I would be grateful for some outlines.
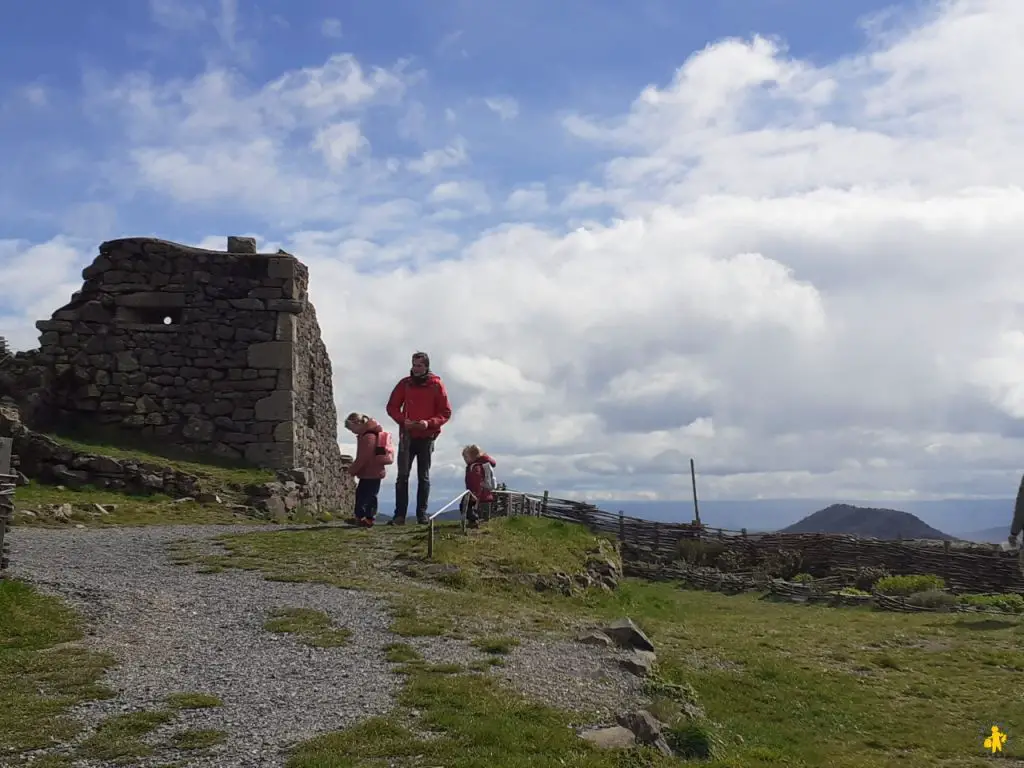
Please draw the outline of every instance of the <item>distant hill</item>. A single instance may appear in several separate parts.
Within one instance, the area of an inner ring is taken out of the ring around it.
[[[827,533],[846,534],[883,539],[921,539],[954,540],[956,538],[931,527],[911,513],[891,509],[859,507],[846,504],[832,504],[779,531],[783,533]]]

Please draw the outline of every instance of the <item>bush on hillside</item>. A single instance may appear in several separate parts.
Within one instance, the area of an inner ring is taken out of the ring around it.
[[[984,609],[997,610],[1017,614],[1024,613],[1024,596],[1015,593],[1007,594],[987,594],[965,595],[960,598],[960,603]]]
[[[802,554],[798,550],[779,548],[774,550],[761,553],[759,560],[755,567],[755,571],[767,577],[789,580],[802,571]]]
[[[958,603],[958,597],[940,589],[930,589],[923,591],[914,593],[908,596],[907,602],[912,605],[931,609],[944,610],[949,610]]]
[[[799,573],[792,577],[791,581],[795,583],[809,583],[815,580],[814,576],[808,573]]]
[[[900,575],[883,577],[874,583],[874,591],[885,595],[906,597],[918,593],[945,589],[945,581],[940,577],[933,574],[916,574],[912,575]]]
[[[858,569],[854,578],[854,586],[859,589],[869,592],[876,583],[880,580],[890,576],[888,570],[879,566],[866,566]]]

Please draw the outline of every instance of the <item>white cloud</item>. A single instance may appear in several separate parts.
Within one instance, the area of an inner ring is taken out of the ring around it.
[[[321,21],[320,28],[321,34],[327,38],[336,39],[340,39],[343,35],[343,26],[341,21],[336,18],[327,18]]]
[[[461,166],[468,162],[469,157],[466,147],[465,139],[458,137],[453,143],[441,149],[427,151],[419,158],[407,163],[408,168],[416,173],[429,174],[442,169]]]
[[[1024,435],[1024,316],[1019,255],[1024,249],[1024,161],[1017,145],[1024,125],[1024,96],[1013,84],[1024,63],[1024,6],[1013,0],[959,0],[874,26],[865,52],[825,64],[799,60],[778,43],[760,38],[716,41],[626,103],[565,119],[568,138],[602,159],[592,172],[531,173],[532,185],[511,174],[525,157],[503,154],[497,163],[467,120],[450,146],[439,104],[404,99],[412,77],[402,66],[371,70],[347,55],[255,85],[218,68],[191,79],[161,82],[145,75],[94,84],[91,101],[106,125],[124,129],[130,174],[114,163],[127,187],[218,212],[240,206],[272,240],[310,264],[311,292],[333,359],[339,408],[383,415],[383,403],[414,349],[427,349],[449,385],[456,414],[438,445],[436,483],[458,482],[460,445],[479,441],[498,457],[500,474],[524,487],[607,498],[689,495],[688,457],[697,458],[704,497],[893,497],[1014,493]],[[6,245],[0,263],[25,285],[4,297],[4,323],[49,315],[56,287],[25,273],[25,263],[53,263],[61,287],[79,266],[77,245],[59,241]],[[405,157],[390,132],[376,138],[382,124],[416,147]],[[384,160],[355,143],[364,131]],[[532,140],[531,108],[516,123]]]
[[[536,183],[528,187],[518,188],[512,191],[508,196],[505,203],[505,207],[508,211],[524,214],[535,214],[544,212],[548,207],[548,197],[544,184]]]
[[[511,120],[516,118],[519,114],[519,104],[514,98],[506,96],[493,97],[487,98],[483,101],[489,109],[496,114],[503,120]]]
[[[311,146],[322,153],[327,164],[332,170],[341,170],[347,166],[351,158],[368,147],[369,143],[360,130],[358,123],[354,121],[344,121],[329,126],[318,131]]]

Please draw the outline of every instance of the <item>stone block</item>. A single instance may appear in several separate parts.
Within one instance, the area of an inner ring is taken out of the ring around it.
[[[288,468],[294,465],[295,452],[294,443],[259,442],[261,443],[251,443],[245,446],[244,456],[246,461],[256,466],[268,468]]]
[[[258,253],[256,239],[251,237],[233,236],[228,236],[227,241],[227,253],[250,254],[254,254]]]
[[[268,277],[272,279],[293,279],[296,272],[296,261],[294,258],[285,256],[268,257]]]
[[[282,391],[278,390],[259,400],[255,404],[255,418],[259,421],[279,422],[284,421],[292,421],[295,417],[295,394],[290,391]]]
[[[275,442],[287,442],[289,443],[296,442],[296,424],[292,421],[285,421],[277,425],[273,431],[273,438]]]
[[[271,368],[276,370],[289,369],[293,368],[293,361],[295,353],[295,344],[285,341],[269,341],[250,345],[247,352],[249,368]]]
[[[277,315],[275,335],[275,340],[287,342],[294,344],[297,340],[297,330],[298,324],[295,315],[282,312]]]
[[[121,294],[114,297],[115,306],[134,308],[172,309],[185,307],[186,297],[183,293],[163,292],[157,291],[151,292],[146,291],[142,292]]]

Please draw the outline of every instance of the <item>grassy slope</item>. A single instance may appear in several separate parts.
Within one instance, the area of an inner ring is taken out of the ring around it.
[[[750,594],[732,597],[625,579],[616,593],[567,598],[485,578],[500,573],[575,569],[590,538],[580,529],[544,520],[495,521],[464,539],[449,529],[437,541],[438,561],[461,566],[458,575],[440,569],[430,587],[422,582],[434,571],[423,563],[423,530],[410,529],[365,531],[335,530],[249,534],[226,539],[231,554],[209,560],[214,567],[232,566],[263,570],[271,578],[315,581],[382,589],[397,605],[395,629],[410,635],[468,631],[496,632],[503,628],[574,627],[626,614],[641,623],[658,646],[661,678],[693,687],[711,719],[721,725],[724,755],[712,765],[752,766],[986,765],[982,741],[991,725],[998,724],[1011,736],[1004,755],[1024,758],[1016,737],[1024,739],[1024,703],[1017,694],[1016,676],[1024,669],[1020,624],[954,614],[901,614],[762,602]],[[566,731],[561,714],[534,708],[531,723],[551,737],[532,736],[529,743],[549,743],[545,754],[527,754],[504,743],[515,738],[489,701],[486,678],[444,675],[435,671],[429,681],[414,676],[405,691],[443,687],[429,696],[407,693],[407,707],[424,710],[431,726],[471,751],[490,736],[506,746],[480,752],[493,765],[607,765],[607,759],[554,736]],[[299,751],[295,766],[342,766],[369,756],[318,742]],[[382,556],[413,563],[421,577],[398,582],[377,577]],[[450,716],[429,701],[450,696],[467,702],[465,717]],[[463,764],[448,754],[437,756],[438,764]],[[379,741],[399,738],[380,724]],[[473,695],[457,692],[465,685],[475,686]]]
[[[111,660],[105,656],[62,645],[79,639],[83,632],[74,614],[56,599],[39,594],[20,581],[2,580],[0,584],[0,765],[17,765],[20,753],[66,741],[78,733],[80,726],[67,716],[68,709],[76,703],[111,695],[97,683]]]

